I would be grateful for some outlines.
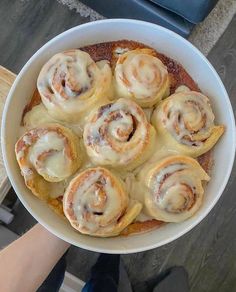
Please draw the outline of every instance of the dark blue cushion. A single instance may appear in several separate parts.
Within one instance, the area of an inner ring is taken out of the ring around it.
[[[151,1],[147,0],[81,0],[79,1],[89,6],[104,16],[110,18],[128,18],[144,20],[158,24],[176,32],[182,36],[187,37],[190,33],[194,25],[176,14],[155,4]]]
[[[198,23],[202,21],[210,12],[218,1],[219,0],[150,0],[156,4],[160,5],[160,6],[169,10],[183,17],[189,21],[193,23]]]

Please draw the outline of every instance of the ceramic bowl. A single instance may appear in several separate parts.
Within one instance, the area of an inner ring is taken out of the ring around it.
[[[133,253],[147,250],[161,246],[174,240],[186,233],[199,223],[210,211],[219,199],[223,192],[231,173],[235,152],[235,123],[232,109],[228,95],[217,73],[207,59],[189,42],[173,32],[155,24],[140,21],[124,19],[110,19],[85,24],[75,27],[53,38],[35,53],[25,65],[18,75],[9,93],[4,110],[2,126],[2,146],[5,165],[11,183],[21,201],[29,212],[46,228],[57,236],[74,245],[89,250],[107,253]],[[198,84],[201,90],[210,97],[217,123],[226,125],[226,132],[214,148],[214,166],[211,180],[206,189],[203,204],[199,211],[192,217],[184,222],[176,224],[168,224],[156,230],[143,234],[126,237],[105,238],[98,238],[82,235],[75,231],[66,220],[62,219],[57,215],[44,203],[38,200],[25,185],[15,158],[14,146],[19,136],[19,130],[22,112],[36,87],[37,77],[42,66],[49,58],[58,52],[87,45],[123,39],[139,41],[154,48],[158,51],[180,62],[187,71]]]

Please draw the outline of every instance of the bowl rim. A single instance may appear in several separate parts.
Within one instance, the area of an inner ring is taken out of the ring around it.
[[[220,188],[215,197],[200,216],[198,216],[194,222],[182,230],[182,231],[157,242],[149,243],[144,247],[129,248],[128,250],[124,249],[114,249],[110,250],[91,246],[78,242],[65,235],[57,229],[55,229],[48,224],[43,218],[35,214],[33,209],[29,205],[27,201],[24,197],[15,181],[14,175],[11,172],[11,167],[8,162],[6,145],[4,137],[7,135],[5,126],[7,122],[6,119],[7,114],[16,86],[30,66],[33,61],[38,58],[38,55],[56,40],[62,38],[66,35],[82,27],[84,28],[96,25],[102,23],[112,24],[116,23],[137,24],[151,28],[157,27],[159,31],[161,31],[179,40],[192,50],[199,57],[204,61],[219,84],[223,93],[227,104],[228,112],[234,131],[232,134],[231,149],[236,149],[236,134],[235,121],[233,112],[229,97],[221,79],[215,69],[203,54],[193,45],[187,40],[176,33],[168,29],[156,24],[144,21],[131,19],[118,19],[109,19],[93,21],[73,27],[61,33],[54,37],[37,50],[25,64],[17,76],[9,92],[5,102],[2,118],[1,135],[2,152],[4,164],[6,169],[7,175],[17,195],[24,206],[37,221],[49,231],[56,236],[76,246],[90,251],[115,254],[124,254],[135,253],[150,250],[162,246],[179,238],[188,232],[196,226],[209,214],[211,210],[216,204],[223,192],[230,177],[235,157],[235,151],[234,151],[229,164]]]

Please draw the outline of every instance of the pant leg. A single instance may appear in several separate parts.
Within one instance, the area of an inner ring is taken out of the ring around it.
[[[98,259],[95,265],[92,267],[91,272],[91,276],[89,280],[84,287],[82,291],[83,292],[117,292],[119,279],[119,271],[120,259],[120,255],[101,254]]]
[[[66,252],[57,263],[52,270],[48,276],[42,284],[37,291],[38,292],[58,292],[61,286],[64,279],[65,272],[66,268],[66,256],[67,252]]]

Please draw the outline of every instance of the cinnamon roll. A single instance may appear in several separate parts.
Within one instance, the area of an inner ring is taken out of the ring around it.
[[[79,167],[81,162],[79,150],[79,142],[77,136],[70,130],[58,124],[49,124],[35,128],[25,133],[17,142],[15,146],[16,157],[26,184],[29,189],[37,196],[43,199],[47,199],[50,194],[56,186],[52,183],[63,181],[74,173]]]
[[[128,99],[120,99],[115,102],[102,106],[89,117],[88,122],[85,126],[83,135],[85,147],[89,156],[94,163],[100,165],[105,165],[115,167],[123,167],[127,170],[133,169],[145,161],[150,156],[154,149],[155,130],[147,120],[143,110],[134,102]]]
[[[204,95],[198,92],[190,91],[183,92],[180,92],[172,95],[163,101],[155,110],[152,117],[152,123],[155,127],[157,131],[157,135],[162,139],[166,146],[174,149],[180,153],[186,155],[197,157],[211,149],[216,143],[224,131],[224,126],[221,125],[217,126],[213,123],[215,118],[208,98]]]
[[[124,189],[121,181],[105,168],[98,167],[88,169],[76,176],[70,183],[64,195],[63,202],[63,207],[64,213],[72,226],[81,233],[95,236],[104,237],[116,236],[137,217],[141,210],[142,204],[136,201],[131,201]]]
[[[115,69],[115,88],[117,93],[119,97],[130,98],[136,101],[140,106],[145,107],[150,107],[154,105],[158,102],[164,97],[169,96],[169,91],[170,85],[168,73],[166,66],[156,57],[156,53],[154,50],[145,48],[147,49],[138,49],[126,52],[119,57]]]
[[[77,122],[86,116],[87,113],[93,108],[106,102],[111,92],[112,76],[111,69],[108,62],[102,61],[95,63],[92,59],[89,54],[80,50],[70,50],[62,53],[59,53],[53,56],[42,68],[37,81],[37,87],[42,99],[42,101],[51,116],[56,119],[68,122]]]
[[[195,159],[185,156],[172,156],[157,163],[147,172],[145,179],[145,184],[148,190],[145,196],[145,211],[155,219],[167,222],[181,222],[192,216],[200,207],[202,203],[204,192],[202,181],[209,181],[210,178]]]

